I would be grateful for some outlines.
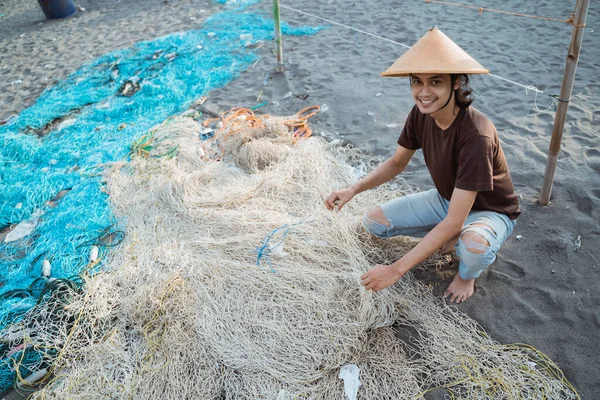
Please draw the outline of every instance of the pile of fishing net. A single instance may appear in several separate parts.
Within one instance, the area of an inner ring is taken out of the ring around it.
[[[391,288],[375,293],[363,290],[358,277],[376,263],[392,263],[415,244],[407,239],[379,240],[370,237],[361,226],[361,216],[368,208],[412,190],[399,180],[359,195],[340,212],[329,212],[322,202],[331,191],[355,182],[380,161],[356,149],[338,146],[310,136],[306,121],[308,111],[290,118],[258,117],[248,110],[235,110],[220,119],[200,124],[191,118],[175,117],[156,127],[134,144],[132,162],[119,164],[105,174],[113,212],[127,223],[126,237],[120,247],[109,255],[110,271],[86,277],[84,294],[73,293],[68,303],[34,308],[12,330],[34,332],[28,342],[39,349],[54,349],[54,369],[48,373],[49,384],[34,396],[38,398],[233,399],[343,399],[346,395],[340,369],[353,363],[359,369],[358,399],[409,399],[423,397],[431,389],[444,386],[460,398],[572,399],[578,396],[552,361],[529,347],[500,345],[489,338],[473,320],[449,308],[409,273]]]
[[[59,350],[55,348],[33,347],[28,338],[11,331],[11,326],[19,321],[35,306],[52,298],[60,304],[66,286],[73,290],[81,285],[80,275],[87,270],[92,273],[111,267],[103,261],[90,268],[87,264],[92,245],[98,247],[101,256],[119,243],[122,227],[113,215],[101,176],[104,166],[128,158],[132,141],[170,116],[187,110],[196,100],[233,80],[260,59],[259,48],[274,38],[273,20],[262,13],[250,12],[246,8],[257,0],[236,0],[204,20],[197,30],[173,33],[108,53],[83,65],[58,84],[45,90],[32,106],[0,122],[0,338],[0,394],[10,389],[25,377],[47,368]],[[282,22],[283,35],[313,35],[323,27],[293,26]],[[142,153],[150,137],[140,144]]]

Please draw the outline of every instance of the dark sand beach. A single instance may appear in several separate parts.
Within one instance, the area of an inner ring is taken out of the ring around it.
[[[600,292],[596,284],[600,277],[600,87],[596,77],[600,54],[600,6],[592,1],[590,8],[550,204],[544,207],[538,203],[554,119],[554,108],[547,96],[490,76],[477,76],[471,81],[475,92],[474,105],[495,123],[508,161],[522,211],[513,234],[502,249],[496,262],[477,280],[475,296],[457,308],[477,321],[494,339],[502,343],[528,343],[554,359],[584,400],[600,398],[600,334]],[[385,39],[411,46],[431,27],[436,25],[495,75],[553,94],[559,94],[572,26],[564,23],[498,14],[417,1],[378,1],[308,0],[300,2],[282,2],[281,19],[293,25],[330,26],[313,36],[284,37],[284,74],[273,74],[275,63],[272,42],[260,48],[261,59],[234,81],[209,93],[206,107],[216,112],[268,102],[259,112],[286,116],[314,103],[322,106],[322,112],[311,120],[314,134],[364,148],[383,157],[391,155],[412,103],[407,80],[379,76],[406,48]],[[66,20],[46,20],[36,1],[0,0],[0,105],[0,121],[32,105],[45,88],[54,85],[88,61],[106,53],[170,33],[198,29],[204,19],[224,6],[205,0],[147,0],[81,0],[76,3],[85,10]],[[507,1],[502,3],[480,0],[477,6],[564,19],[572,12],[576,1]],[[417,154],[403,175],[409,184],[425,190],[433,186],[421,156]],[[374,37],[303,14],[289,7],[381,36]],[[248,9],[270,14],[272,2],[262,1]]]

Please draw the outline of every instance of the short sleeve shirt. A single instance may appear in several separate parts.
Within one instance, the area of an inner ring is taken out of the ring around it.
[[[487,210],[505,214],[512,220],[516,219],[520,213],[518,201],[502,148],[494,125],[487,117],[473,107],[461,109],[450,127],[443,131],[437,124],[432,116],[421,113],[415,105],[409,115],[397,143],[410,150],[422,149],[424,159],[437,190],[443,198],[450,200],[454,188],[478,192],[472,210]]]

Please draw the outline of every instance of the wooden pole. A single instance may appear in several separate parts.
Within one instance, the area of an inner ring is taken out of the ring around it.
[[[283,72],[284,68],[283,62],[282,37],[281,32],[280,13],[280,9],[279,0],[273,0],[273,8],[275,31],[276,54],[277,60],[277,72]]]
[[[575,11],[575,15],[572,32],[571,41],[567,57],[565,70],[560,94],[559,103],[557,107],[550,146],[543,184],[540,194],[539,203],[544,206],[549,203],[557,161],[560,148],[563,131],[572,91],[580,50],[585,25],[589,6],[589,0],[577,0]]]

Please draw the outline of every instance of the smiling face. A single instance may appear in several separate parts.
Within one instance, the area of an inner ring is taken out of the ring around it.
[[[438,111],[442,111],[447,109],[454,110],[455,99],[453,93],[461,85],[458,79],[453,89],[450,74],[413,74],[410,77],[412,95],[420,111],[424,114],[430,114],[435,117]]]

